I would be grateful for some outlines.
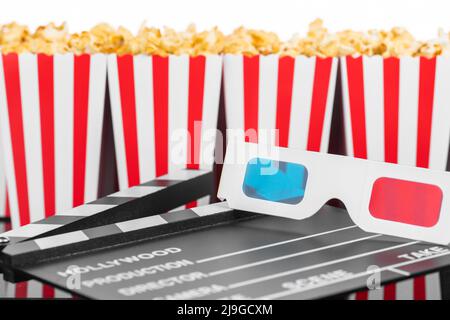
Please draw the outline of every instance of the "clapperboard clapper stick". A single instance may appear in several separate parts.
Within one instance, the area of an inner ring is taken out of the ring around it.
[[[57,213],[53,216],[10,231],[0,235],[5,241],[0,246],[8,245],[26,240],[79,230],[128,220],[156,214],[164,213],[207,195],[211,195],[214,185],[214,176],[212,171],[198,170],[187,170],[181,169],[134,187],[120,191],[64,212]]]
[[[20,268],[77,254],[91,252],[129,244],[162,236],[209,227],[222,223],[252,218],[258,216],[257,214],[242,212],[230,209],[224,201],[214,204],[145,217],[87,229],[24,241],[7,246],[1,254],[1,262],[8,269]]]
[[[166,212],[210,194],[214,188],[214,175],[212,171],[200,170],[189,170],[181,169],[131,188],[123,190],[64,212],[58,213],[53,216],[4,233],[0,234],[1,243],[0,248],[20,242],[94,227],[115,223]],[[17,282],[25,279],[0,263],[0,269],[4,274],[5,280]]]

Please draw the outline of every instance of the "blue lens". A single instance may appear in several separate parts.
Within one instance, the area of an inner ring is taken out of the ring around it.
[[[307,181],[308,173],[307,169],[302,165],[294,163],[258,158],[254,158],[248,162],[243,185],[243,191],[248,197],[275,202],[290,204],[297,204],[302,201],[304,194]]]

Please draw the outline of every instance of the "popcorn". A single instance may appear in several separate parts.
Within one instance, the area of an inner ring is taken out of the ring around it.
[[[409,32],[401,28],[394,28],[389,31],[370,30],[367,32],[360,32],[349,30],[345,30],[335,33],[330,33],[323,25],[322,20],[318,19],[310,24],[307,36],[303,38],[295,36],[283,45],[282,54],[291,55],[300,55],[326,57],[333,57],[351,55],[381,55],[385,57],[408,55],[415,55],[420,45]]]
[[[222,53],[224,46],[225,38],[223,33],[215,26],[212,30],[206,30],[199,33],[198,32],[194,33],[191,44],[193,49],[193,55],[216,54]]]
[[[283,44],[281,54],[294,56],[299,55],[326,57],[333,57],[351,55],[365,55],[369,56],[378,55],[385,57],[418,56],[432,57],[443,54],[450,54],[450,37],[441,31],[439,40],[435,40],[423,42],[416,40],[413,35],[403,28],[395,27],[388,31],[380,30],[370,30],[366,32],[362,32],[346,30],[335,33],[329,33],[327,29],[323,27],[323,21],[318,19],[311,23],[306,37],[302,38],[297,35]]]
[[[205,31],[198,33],[194,25],[190,25],[184,32],[177,32],[170,28],[165,28],[161,36],[161,40],[160,44],[162,49],[167,54],[186,54],[190,55],[219,54],[223,48],[224,36],[216,27],[209,31]]]
[[[246,29],[243,27],[239,27],[233,31],[233,33],[225,37],[224,44],[223,53],[251,55],[263,54],[264,55],[278,53],[281,47],[281,41],[275,33],[260,30]]]
[[[103,23],[95,26],[89,31],[90,35],[90,41],[89,45],[85,50],[92,53],[100,53],[111,54],[109,53],[125,54],[130,53],[129,42],[133,36],[131,32],[124,28],[120,27],[116,30],[111,26],[105,23]]]
[[[34,33],[27,38],[26,42],[26,46],[30,52],[37,53],[42,53],[50,55],[56,53],[65,53],[69,51],[68,45],[68,41],[70,36],[68,32],[67,25],[64,23],[58,26],[51,22],[49,25],[43,26],[38,27]]]
[[[91,52],[90,46],[91,44],[91,34],[86,31],[82,31],[84,32],[72,34],[68,42],[68,46],[70,51],[76,54],[82,54],[87,52]]]
[[[417,55],[428,57],[433,57],[439,55],[450,55],[450,33],[445,34],[441,28],[438,33],[438,38],[425,42],[421,43],[417,51]]]
[[[166,55],[161,47],[161,33],[159,29],[151,27],[147,27],[143,24],[140,29],[136,37],[131,40],[130,47],[133,55],[134,54],[162,55]]]
[[[296,34],[289,40],[282,44],[281,54],[284,55],[295,56],[300,55],[326,57],[334,57],[339,55],[337,36],[329,34],[328,30],[324,28],[322,20],[318,19],[309,24],[309,30],[306,37],[303,38]]]
[[[226,37],[217,27],[199,32],[193,24],[185,30],[180,32],[168,27],[161,29],[148,27],[144,24],[135,35],[123,27],[115,28],[105,23],[98,24],[88,31],[70,34],[66,24],[57,25],[53,23],[39,27],[32,33],[26,26],[15,23],[6,24],[0,28],[0,46],[3,53],[15,52],[20,53],[25,52],[50,54],[61,53],[72,53],[76,54],[93,53],[116,54],[120,55],[129,54],[136,55],[141,54],[166,56],[186,54],[191,56],[213,54],[227,54],[260,55],[277,54],[291,56],[304,55],[310,57],[334,57],[350,55],[380,55],[384,57],[418,56],[431,57],[450,54],[450,34],[446,34],[440,29],[438,39],[426,41],[418,41],[404,28],[395,27],[390,30],[369,30],[365,32],[346,30],[332,33],[325,28],[322,20],[317,19],[310,24],[306,36],[295,35],[287,41],[282,41],[274,32],[239,27]]]
[[[198,33],[194,25],[190,25],[185,31],[179,32],[167,27],[162,32],[156,28],[150,28],[143,25],[137,34],[133,35],[130,31],[123,27],[115,28],[105,23],[98,24],[88,31],[84,31],[80,33],[69,34],[66,24],[56,25],[52,23],[45,26],[38,27],[32,35],[27,27],[14,23],[3,26],[0,30],[0,44],[2,52],[6,53],[11,52],[21,53],[26,52],[51,54],[71,52],[76,54],[89,53],[115,53],[119,55],[128,54],[152,54],[165,56],[171,54],[184,54],[193,55],[216,54],[222,54],[225,36],[217,27]]]
[[[28,51],[25,44],[29,36],[30,32],[27,26],[20,25],[14,22],[8,24],[1,27],[0,32],[0,42],[1,48],[3,53],[17,52],[19,53]]]

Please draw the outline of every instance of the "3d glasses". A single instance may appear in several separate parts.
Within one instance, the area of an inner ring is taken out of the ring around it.
[[[432,170],[371,161],[349,157],[286,148],[272,147],[232,140],[228,143],[218,194],[219,199],[226,199],[230,208],[296,219],[304,219],[313,215],[330,199],[339,199],[344,203],[351,218],[359,227],[368,232],[379,233],[447,245],[450,241],[450,173]]]

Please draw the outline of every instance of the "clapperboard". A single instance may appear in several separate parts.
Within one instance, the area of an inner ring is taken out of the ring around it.
[[[95,299],[317,299],[345,297],[362,290],[376,291],[381,285],[402,281],[420,275],[441,270],[441,282],[446,282],[446,270],[450,265],[450,250],[446,247],[364,232],[352,223],[345,210],[326,205],[316,216],[300,221],[232,210],[223,202],[177,211],[168,211],[189,201],[211,193],[214,181],[212,172],[182,170],[114,194],[47,219],[1,234],[4,245],[1,255],[1,268],[7,281],[37,280],[82,298]],[[443,283],[442,299],[449,299],[450,293],[444,290],[449,287]]]

